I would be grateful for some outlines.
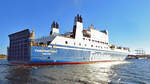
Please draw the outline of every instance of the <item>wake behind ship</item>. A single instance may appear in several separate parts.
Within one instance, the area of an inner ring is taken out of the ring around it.
[[[51,30],[49,35],[39,38],[35,38],[35,34],[33,29],[31,33],[29,29],[28,29],[14,33],[9,35],[10,43],[8,49],[8,61],[13,64],[30,65],[40,65],[59,64],[81,64],[90,63],[103,62],[120,61],[124,60],[130,52],[129,48],[122,47],[118,47],[109,44],[108,32],[107,30],[101,31],[95,29],[93,25],[92,25],[87,29],[83,29],[83,21],[81,15],[77,15],[75,18],[74,22],[73,31],[71,32],[67,32],[64,34],[60,34],[59,31],[59,25],[57,22],[53,22],[51,26]]]

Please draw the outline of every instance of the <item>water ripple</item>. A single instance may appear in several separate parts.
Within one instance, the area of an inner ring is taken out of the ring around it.
[[[56,65],[34,67],[14,66],[4,65],[0,65],[0,83],[5,84],[150,84],[150,60],[127,60],[132,63],[100,63],[92,64],[66,65],[62,65],[54,66]]]

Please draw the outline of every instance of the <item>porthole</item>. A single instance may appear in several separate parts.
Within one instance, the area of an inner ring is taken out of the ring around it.
[[[50,57],[46,58],[49,60],[50,60]]]
[[[66,42],[65,40],[65,44],[68,44],[67,40]]]
[[[81,43],[79,43],[79,46],[81,46]]]

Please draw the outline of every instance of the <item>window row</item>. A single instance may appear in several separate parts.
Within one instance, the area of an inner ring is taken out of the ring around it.
[[[86,40],[98,43],[107,44],[109,43],[106,42],[99,41],[95,40],[87,39],[83,38],[83,40]]]
[[[93,47],[103,49],[108,49],[108,47],[96,46],[98,45],[94,46],[96,45],[91,45],[91,47]],[[68,44],[68,41],[65,41],[65,44]],[[85,48],[87,45],[88,44],[84,44]],[[81,43],[79,43],[79,46],[81,46]],[[74,47],[76,44],[77,43],[74,43]]]

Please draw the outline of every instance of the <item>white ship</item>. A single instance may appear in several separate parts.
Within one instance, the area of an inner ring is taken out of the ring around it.
[[[59,31],[59,26],[57,22],[53,22],[51,26],[51,30],[49,35],[44,37],[39,38],[35,38],[34,35],[34,31],[30,32],[29,29],[28,29],[12,34],[9,35],[10,41],[10,46],[8,49],[8,58],[9,62],[16,64],[32,65],[36,65],[55,64],[77,64],[90,63],[103,62],[120,61],[124,60],[130,52],[129,48],[121,47],[117,47],[113,45],[109,44],[108,30],[100,31],[95,29],[93,25],[90,26],[87,30],[83,29],[83,23],[81,15],[76,15],[74,23],[73,30],[72,32],[68,32],[64,34],[60,34]],[[12,51],[17,51],[15,52]]]

